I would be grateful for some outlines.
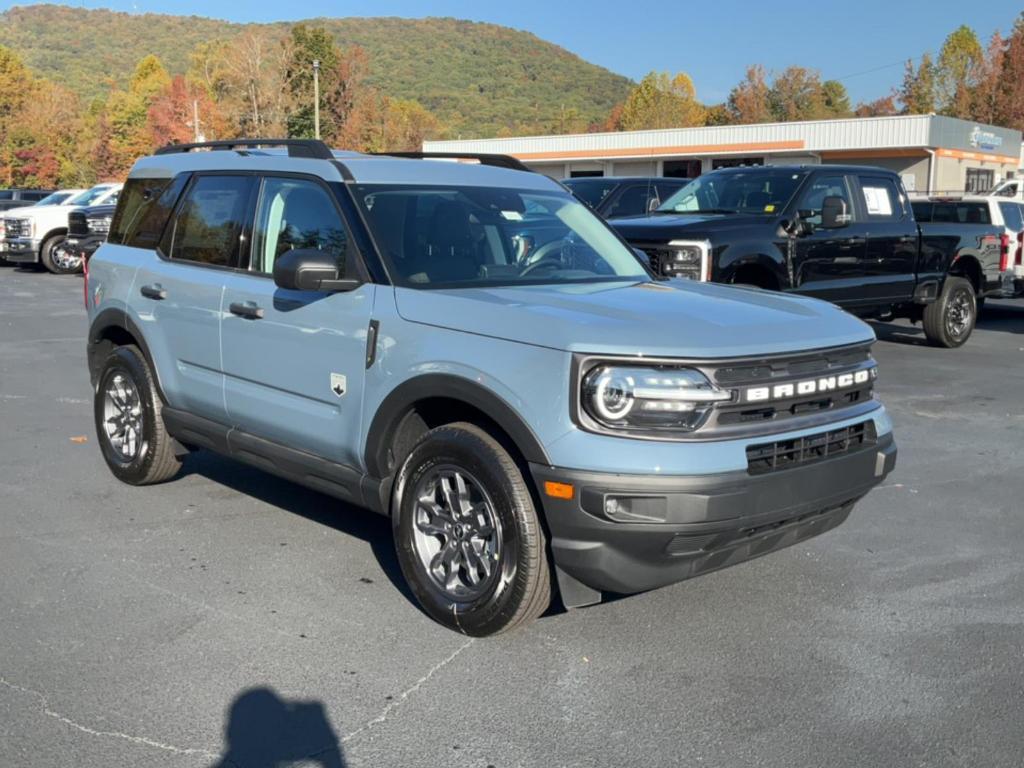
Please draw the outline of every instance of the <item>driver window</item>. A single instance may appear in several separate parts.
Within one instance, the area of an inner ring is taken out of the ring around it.
[[[805,192],[798,209],[803,212],[807,212],[811,215],[802,214],[801,219],[807,224],[816,227],[820,225],[822,220],[821,216],[824,198],[833,196],[842,198],[846,203],[848,212],[852,217],[854,212],[851,203],[851,197],[845,176],[840,175],[821,176],[814,180]]]
[[[347,245],[346,231],[333,201],[327,191],[317,183],[302,179],[268,177],[264,180],[257,213],[250,267],[250,271],[272,274],[276,259],[291,249],[314,249],[333,253],[343,275]]]

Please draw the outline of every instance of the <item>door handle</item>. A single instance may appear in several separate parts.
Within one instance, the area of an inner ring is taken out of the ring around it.
[[[167,298],[167,291],[159,284],[154,284],[150,285],[145,285],[140,288],[141,295],[147,298],[155,300],[163,300]]]
[[[846,264],[853,264],[858,262],[860,260],[854,256],[844,256],[842,257],[837,257],[833,259],[833,263]]]
[[[253,302],[234,302],[229,305],[229,311],[233,314],[248,319],[256,320],[264,318],[264,310]]]
[[[901,236],[897,242],[904,243],[911,243],[917,241],[917,236]]]

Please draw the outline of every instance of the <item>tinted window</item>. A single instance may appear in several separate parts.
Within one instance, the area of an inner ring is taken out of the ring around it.
[[[14,200],[14,194],[12,190],[0,190],[0,200]]]
[[[120,194],[120,201],[111,225],[109,242],[149,249],[155,248],[160,239],[180,192],[188,178],[186,173],[172,179],[129,179]]]
[[[840,197],[847,203],[847,210],[852,218],[853,208],[845,175],[832,175],[830,176],[820,176],[814,179],[804,193],[798,206],[799,210],[807,213],[802,217],[804,222],[813,226],[820,225],[823,204],[826,197]]]
[[[632,185],[623,190],[605,212],[605,216],[628,216],[644,214],[648,212],[648,202],[650,198],[648,193],[656,194],[652,185],[642,184],[644,185]]]
[[[655,181],[655,187],[659,200],[665,200],[684,186],[690,179],[682,179],[678,181]]]
[[[980,224],[990,224],[991,220],[987,203],[981,202],[934,202],[932,211],[931,222]]]
[[[861,191],[865,210],[869,219],[876,220],[892,220],[902,218],[904,211],[901,196],[893,180],[885,177],[860,176]]]
[[[172,259],[225,267],[237,267],[239,263],[239,241],[250,199],[253,180],[247,176],[199,176],[187,190],[185,198],[164,237],[164,252]]]
[[[603,179],[593,180],[565,180],[565,184],[578,198],[592,207],[597,208],[600,204],[618,185],[618,181]]]
[[[639,260],[592,211],[568,193],[473,187],[437,187],[364,185],[353,190],[377,244],[397,284],[409,287],[458,287],[650,279]]]
[[[347,245],[346,231],[332,199],[327,191],[317,183],[299,179],[267,178],[263,183],[256,220],[250,269],[272,275],[274,263],[280,255],[294,249],[315,249],[333,254],[343,274]]]
[[[932,213],[933,205],[928,202],[912,202],[911,206],[913,211],[915,220],[921,223],[932,222]]]
[[[41,199],[36,205],[55,205],[61,203],[69,198],[72,193],[67,191],[57,191]]]
[[[30,192],[26,192],[22,194],[23,199],[34,201],[39,201],[45,198],[49,194],[44,191],[32,191]]]
[[[1018,204],[1001,202],[999,204],[1006,227],[1015,231],[1021,231],[1024,227],[1024,222],[1022,218],[1021,208]]]

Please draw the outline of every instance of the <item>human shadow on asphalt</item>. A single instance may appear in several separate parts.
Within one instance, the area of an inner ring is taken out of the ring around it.
[[[225,731],[226,745],[224,755],[210,768],[283,768],[294,765],[342,768],[346,765],[340,741],[328,718],[322,701],[284,700],[269,688],[252,688],[241,693],[230,706]]]
[[[345,534],[361,539],[369,544],[383,571],[395,588],[415,606],[419,607],[402,574],[394,547],[390,520],[374,513],[209,451],[199,450],[185,456],[180,477],[193,473],[201,475],[219,484]]]

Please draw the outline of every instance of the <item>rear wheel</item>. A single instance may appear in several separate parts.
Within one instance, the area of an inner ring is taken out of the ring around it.
[[[175,452],[174,441],[167,432],[161,417],[161,402],[156,390],[153,376],[145,359],[137,347],[129,345],[115,348],[103,364],[94,396],[94,415],[97,435],[105,461],[114,475],[124,482],[135,485],[144,485],[162,482],[174,476],[182,465]]]
[[[934,346],[953,348],[963,345],[971,335],[975,325],[978,311],[975,294],[972,284],[964,278],[951,276],[946,279],[942,293],[938,299],[924,308],[923,317],[923,327],[927,340]]]
[[[405,577],[424,610],[434,619],[452,629],[472,636],[488,636],[527,624],[543,613],[549,604],[551,591],[545,539],[528,487],[518,466],[504,448],[488,434],[472,424],[460,423],[432,429],[415,446],[401,468],[396,484],[395,534],[398,557]]]

